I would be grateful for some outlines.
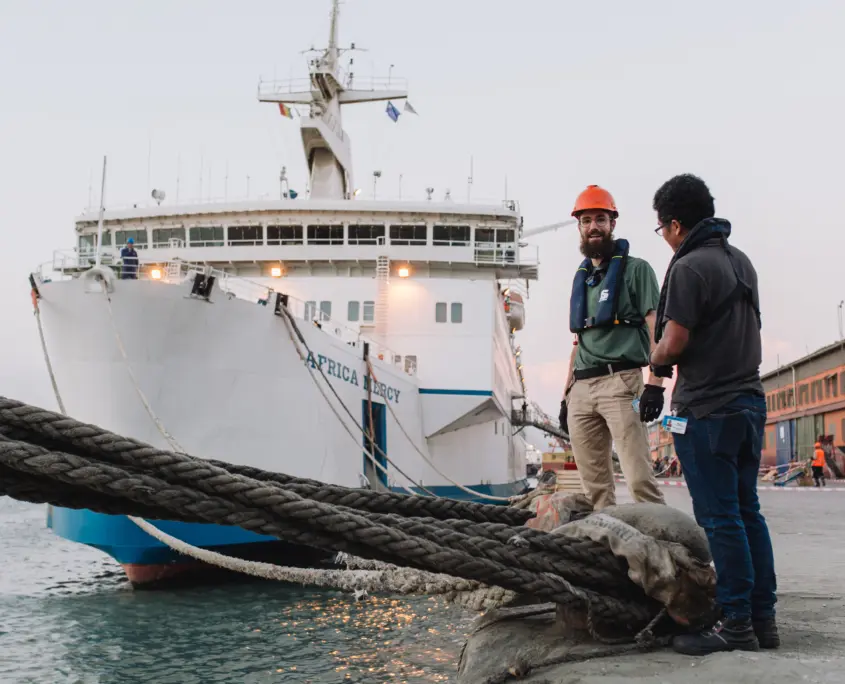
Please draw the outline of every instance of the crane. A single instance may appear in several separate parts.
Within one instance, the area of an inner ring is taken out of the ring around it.
[[[577,220],[573,218],[560,222],[543,226],[527,229],[529,230],[523,230],[520,236],[521,239],[553,230],[570,225],[576,224]]]

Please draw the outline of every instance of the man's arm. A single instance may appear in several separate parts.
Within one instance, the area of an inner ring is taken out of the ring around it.
[[[671,366],[675,365],[688,345],[690,338],[690,331],[686,328],[673,320],[669,320],[666,325],[661,341],[652,352],[650,358],[650,364],[653,366]]]
[[[645,317],[645,321],[649,331],[650,345],[650,351],[653,352],[657,346],[655,342],[656,318],[656,311],[652,310],[647,313]],[[647,382],[647,384],[663,387],[663,378],[661,377],[655,376],[653,372],[649,371]]]

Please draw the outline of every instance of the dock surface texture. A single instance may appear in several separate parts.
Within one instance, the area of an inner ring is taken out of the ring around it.
[[[514,629],[513,622],[503,622],[493,627],[497,632],[485,637],[491,658],[499,661],[501,678],[488,671],[463,672],[458,680],[462,684],[478,684],[497,681],[536,684],[791,684],[798,682],[812,684],[845,683],[845,584],[842,576],[845,571],[845,494],[817,495],[811,491],[790,493],[762,491],[760,495],[763,511],[772,532],[778,578],[777,616],[782,644],[779,650],[717,654],[701,658],[679,655],[667,649],[567,663],[539,669],[517,676],[506,674],[508,668],[517,665],[517,634],[528,636],[533,630],[542,631],[551,626],[533,617],[534,625]],[[686,488],[677,487],[665,490],[668,504],[692,514],[692,504]],[[573,654],[587,655],[601,646],[571,646]],[[632,501],[623,485],[616,485],[619,503]],[[513,663],[503,663],[503,655],[509,648]],[[471,637],[465,656],[470,656],[475,636]],[[565,655],[567,647],[562,646],[559,655]]]

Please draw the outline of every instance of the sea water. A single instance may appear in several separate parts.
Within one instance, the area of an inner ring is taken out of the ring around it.
[[[461,647],[474,615],[438,598],[371,596],[358,601],[348,594],[259,580],[184,589],[146,591],[132,590],[118,565],[102,552],[58,538],[45,527],[45,507],[26,504],[0,497],[0,682],[104,684],[113,682],[214,683],[304,682],[314,684],[404,682],[409,684],[454,681]]]

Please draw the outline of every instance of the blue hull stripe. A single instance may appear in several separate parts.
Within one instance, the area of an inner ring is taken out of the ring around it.
[[[126,517],[98,513],[90,511],[48,506],[47,525],[59,536],[72,541],[85,544],[101,550],[122,564],[154,565],[183,562],[187,559],[144,532]],[[152,522],[163,531],[194,546],[208,549],[266,542],[278,542],[277,538],[251,532],[240,527],[157,520]],[[506,497],[521,493],[527,486],[526,479],[517,482],[494,485],[473,485],[468,487],[483,494]],[[432,486],[427,488],[439,496],[456,499],[484,502],[453,486]]]
[[[420,395],[441,395],[464,396],[492,396],[492,391],[480,390],[467,390],[445,389],[433,389],[421,388],[418,390]]]

